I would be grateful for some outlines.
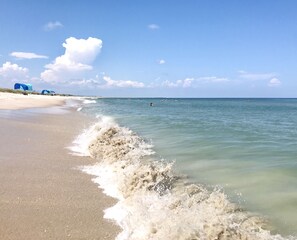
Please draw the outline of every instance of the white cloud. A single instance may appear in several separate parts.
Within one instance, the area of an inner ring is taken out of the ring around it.
[[[268,86],[273,87],[277,87],[277,86],[281,85],[281,81],[280,80],[276,78],[273,78],[269,81]]]
[[[47,59],[48,57],[43,55],[39,55],[34,53],[26,52],[13,52],[9,55],[20,59]]]
[[[159,25],[155,24],[149,24],[148,27],[150,30],[158,30],[160,28]]]
[[[159,61],[158,59],[158,63],[161,65],[166,63],[164,59],[160,59]]]
[[[127,80],[115,80],[111,79],[111,77],[105,75],[101,78],[98,74],[96,77],[92,79],[80,79],[82,80],[68,82],[68,84],[73,85],[82,86],[80,87],[97,88],[103,89],[122,88],[144,88],[146,87],[144,83],[135,81]]]
[[[51,31],[58,28],[62,28],[63,26],[63,24],[58,21],[54,21],[56,22],[49,22],[45,25],[43,27],[44,30],[47,31]]]
[[[268,81],[267,85],[270,87],[277,87],[277,86],[281,85],[281,81],[277,78],[277,74],[275,73],[250,73],[243,71],[239,71],[239,77],[243,79],[254,81]]]
[[[231,81],[227,78],[225,78],[219,77],[212,76],[208,77],[201,77],[196,80],[200,82],[213,83],[218,83],[227,82]]]
[[[96,86],[100,86],[100,82],[96,79],[80,79],[82,80],[74,81],[69,82],[70,85],[74,85],[81,86],[91,87],[91,88]]]
[[[143,88],[145,87],[144,83],[135,81],[127,80],[114,80],[112,79],[108,76],[103,76],[103,80],[105,81],[105,84],[100,87],[109,88],[115,87],[122,88],[126,88],[130,87],[135,88]]]
[[[230,81],[226,78],[222,78],[211,76],[212,77],[208,77],[190,78],[186,78],[182,80],[178,80],[174,82],[170,81],[167,80],[162,83],[161,86],[166,87],[174,88],[179,87],[185,88],[196,87],[200,84],[207,83],[222,83]]]
[[[28,79],[28,72],[29,72],[27,68],[21,67],[16,64],[12,64],[11,62],[5,62],[0,69],[0,79],[6,81],[24,81]]]
[[[249,73],[245,71],[239,71],[239,77],[244,79],[251,80],[267,80],[272,78],[276,76],[276,74],[274,73]]]
[[[195,79],[193,78],[185,78],[187,79],[180,80],[174,81],[176,82],[169,81],[167,80],[162,83],[162,86],[172,88],[182,87],[183,88],[187,88],[192,86],[193,81],[195,81]]]
[[[72,37],[65,39],[65,43],[62,44],[65,49],[65,53],[55,59],[53,63],[45,65],[46,70],[41,73],[41,78],[46,81],[54,82],[61,81],[66,81],[70,79],[76,78],[80,78],[79,74],[92,69],[93,68],[90,64],[95,60],[96,56],[100,53],[102,46],[102,40],[95,38],[90,37],[87,39],[77,39]]]

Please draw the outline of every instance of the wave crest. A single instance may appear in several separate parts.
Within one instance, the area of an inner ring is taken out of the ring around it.
[[[163,239],[209,239],[235,240],[274,239],[279,240],[284,238],[279,235],[272,235],[269,230],[265,230],[265,222],[261,218],[246,212],[231,203],[223,192],[217,189],[211,190],[206,189],[203,185],[187,183],[185,179],[177,175],[173,169],[175,164],[154,158],[153,146],[127,128],[119,126],[112,118],[100,117],[98,122],[79,136],[87,142],[82,149],[85,154],[97,159],[98,163],[93,166],[84,166],[83,171],[96,177],[92,180],[100,186],[106,194],[118,199],[118,203],[105,211],[105,217],[116,221],[123,231],[117,236],[116,240]]]

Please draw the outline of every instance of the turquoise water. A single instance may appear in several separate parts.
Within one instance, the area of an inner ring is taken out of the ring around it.
[[[175,161],[175,168],[177,172],[187,175],[192,182],[204,184],[210,188],[217,186],[221,187],[227,194],[231,201],[248,210],[259,214],[266,218],[275,228],[275,232],[287,235],[297,235],[297,99],[97,99],[96,103],[85,105],[82,111],[94,116],[98,115],[111,116],[122,126],[128,127],[140,136],[153,144],[156,154],[167,161]]]

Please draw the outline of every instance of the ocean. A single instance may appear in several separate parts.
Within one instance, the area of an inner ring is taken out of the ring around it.
[[[117,240],[150,239],[296,239],[297,233],[297,99],[216,99],[132,98],[102,98],[86,100],[79,110],[94,119],[94,124],[83,130],[74,142],[71,148],[74,153],[94,157],[98,163],[93,166],[83,166],[81,170],[94,176],[93,180],[108,195],[118,200],[117,204],[105,211],[105,217],[114,220],[122,228],[122,232],[118,235]]]

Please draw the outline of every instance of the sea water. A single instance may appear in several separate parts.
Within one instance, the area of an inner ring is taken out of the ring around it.
[[[94,118],[94,124],[84,131],[75,141],[72,149],[81,155],[89,155],[96,159],[99,164],[84,167],[83,171],[95,176],[94,181],[109,195],[117,199],[119,203],[105,211],[105,217],[115,220],[123,230],[116,239],[271,239],[296,238],[297,234],[297,99],[132,99],[90,99],[80,110]]]

